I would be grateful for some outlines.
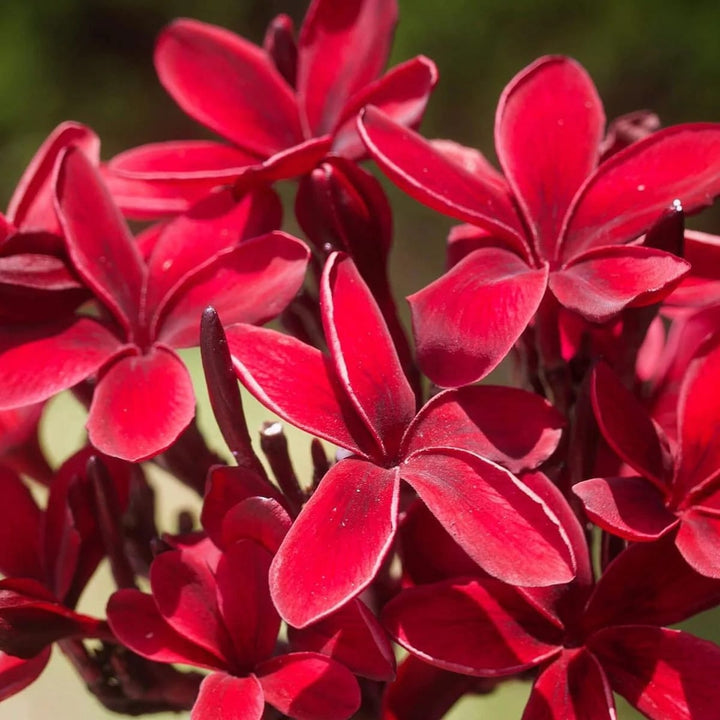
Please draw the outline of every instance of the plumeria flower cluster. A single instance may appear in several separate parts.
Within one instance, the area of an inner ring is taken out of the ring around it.
[[[385,71],[397,14],[396,0],[312,0],[299,32],[284,14],[272,21],[261,46],[218,27],[182,18],[160,32],[154,57],[159,80],[184,112],[219,136],[218,140],[172,140],[132,148],[103,163],[97,134],[76,121],[55,128],[30,162],[0,223],[0,697],[14,696],[38,678],[57,643],[100,703],[121,714],[188,711],[192,720],[335,719],[438,720],[467,694],[489,694],[511,677],[533,683],[522,720],[614,720],[616,692],[651,720],[715,720],[720,704],[720,646],[673,626],[720,603],[720,236],[685,229],[685,220],[720,196],[720,124],[696,123],[663,128],[649,111],[631,113],[607,124],[595,85],[578,61],[557,55],[538,59],[507,84],[495,115],[496,168],[480,152],[447,139],[426,139],[417,130],[439,74],[431,60],[418,56]],[[391,283],[392,211],[378,173],[430,208],[460,221],[447,237],[447,271],[409,297],[413,333],[405,329]],[[68,390],[87,408],[87,443],[56,469],[37,438],[45,402]],[[150,471],[156,464],[197,492],[199,513],[182,513],[176,528],[158,527]],[[196,391],[178,349],[199,347],[210,403],[228,451],[225,461],[209,448],[195,421]],[[106,559],[115,587],[100,618],[77,610],[88,583]],[[308,433],[312,474],[297,476],[282,422]],[[281,420],[265,423],[255,444],[242,407],[248,393]],[[279,182],[295,189],[293,216],[304,238],[284,232]],[[483,382],[500,364],[515,381],[504,386]]]

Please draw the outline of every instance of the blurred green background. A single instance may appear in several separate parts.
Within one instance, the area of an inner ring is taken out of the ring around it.
[[[432,98],[422,130],[427,137],[447,137],[478,148],[493,159],[492,134],[495,106],[501,90],[516,72],[543,53],[571,54],[590,71],[605,103],[608,118],[644,107],[657,111],[664,124],[700,120],[720,121],[720,4],[715,0],[679,2],[558,0],[399,0],[401,17],[391,62],[395,63],[421,53],[430,56],[440,67],[440,82]],[[0,17],[0,205],[4,207],[26,163],[51,129],[62,120],[74,119],[92,126],[103,140],[103,158],[146,141],[206,137],[206,132],[178,110],[156,80],[151,60],[155,35],[170,20],[181,15],[220,24],[260,43],[267,23],[278,11],[292,15],[299,24],[307,5],[306,0],[53,0],[5,0]],[[398,298],[415,291],[440,274],[444,264],[444,237],[452,222],[420,206],[389,187],[396,214],[397,241],[392,260]],[[106,717],[57,656],[50,671],[29,691],[0,705],[0,720],[99,720]],[[66,457],[82,438],[83,414],[67,397],[54,402],[43,430],[57,462]],[[449,716],[454,720],[520,718],[528,686],[513,682],[490,699],[464,701]],[[716,628],[717,615],[692,622],[694,631],[711,638]],[[699,225],[720,232],[720,217],[715,212]],[[96,598],[86,601],[100,613],[104,591],[101,578]],[[251,425],[257,426],[269,414],[253,405]],[[172,505],[184,505],[192,500],[177,487]],[[205,405],[199,414],[208,432],[214,426]],[[307,458],[306,440],[294,442],[299,457]],[[170,523],[171,507],[164,508],[166,523]]]

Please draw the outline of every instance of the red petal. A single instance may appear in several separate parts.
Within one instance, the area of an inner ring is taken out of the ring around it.
[[[64,149],[71,146],[78,147],[95,166],[99,162],[100,140],[90,128],[75,122],[64,122],[57,126],[42,144],[25,170],[17,186],[9,203],[6,217],[9,222],[25,231],[30,230],[41,230],[61,234],[59,225],[53,204],[53,180],[57,160]]]
[[[145,303],[146,313],[149,317],[180,283],[200,266],[223,250],[233,247],[242,241],[271,232],[280,226],[282,210],[277,195],[268,188],[249,192],[238,201],[230,190],[214,193],[198,203],[185,214],[164,225],[154,244],[148,263],[149,277]]]
[[[171,628],[183,638],[207,651],[219,660],[214,667],[223,667],[234,660],[233,644],[224,623],[218,606],[216,581],[213,570],[203,561],[202,555],[195,554],[190,550],[181,549],[162,553],[153,560],[150,572],[150,581],[154,600],[161,615]]]
[[[222,525],[220,546],[226,548],[238,540],[249,539],[262,546],[269,552],[274,555],[290,528],[292,523],[289,515],[278,502],[272,499],[263,497],[251,497],[237,504],[226,513],[223,519]]]
[[[599,362],[593,371],[591,378],[591,398],[596,418],[602,434],[619,457],[663,491],[671,481],[673,476],[673,458],[667,437],[661,428],[653,421],[648,412],[633,395],[622,385],[617,377],[604,362]]]
[[[301,29],[298,43],[297,92],[308,134],[316,136],[331,132],[342,115],[345,105],[352,96],[378,77],[386,63],[397,18],[397,5],[395,0],[349,0],[339,3],[334,0],[314,0],[307,13]]]
[[[441,386],[456,386],[468,384],[485,376],[504,358],[534,315],[544,294],[547,283],[547,268],[535,269],[530,267],[513,252],[490,247],[475,250],[447,273],[422,290],[408,297],[412,312],[413,323],[421,366],[430,379]]]
[[[48,647],[35,657],[25,660],[0,652],[0,702],[16,694],[36,680],[45,668],[50,658],[52,648]]]
[[[716,680],[720,671],[720,649],[715,644],[680,631],[646,626],[623,626],[596,632],[587,642],[601,663],[615,691],[622,695],[639,710],[653,720],[714,720],[717,716],[719,696]]]
[[[575,651],[564,651],[562,655],[542,672],[536,680],[522,720],[616,720],[615,706],[611,688],[605,673],[595,657],[585,650]]]
[[[79,149],[70,148],[64,156],[59,169],[56,190],[58,215],[65,234],[68,252],[75,268],[95,294],[103,301],[130,334],[139,322],[142,291],[144,286],[146,269],[133,238],[98,171]]]
[[[302,135],[295,99],[291,90],[263,50],[227,30],[193,20],[181,19],[173,22],[159,35],[155,52],[155,66],[161,82],[181,108],[193,118],[244,149],[262,158],[300,142]]]
[[[563,416],[547,401],[537,395],[516,388],[482,385],[446,391],[435,396],[420,411],[407,433],[403,444],[404,454],[430,447],[454,447],[469,450],[514,472],[534,468],[546,460],[556,450],[565,422]]]
[[[684,257],[691,265],[691,270],[667,300],[674,305],[702,307],[712,303],[720,294],[720,236],[690,230],[686,230],[684,234]]]
[[[353,675],[343,666],[329,658],[315,653],[293,653],[271,659],[257,668],[257,674],[267,702],[289,717],[299,720],[344,720],[351,717],[359,708],[361,699],[358,684]]]
[[[336,378],[328,360],[317,350],[293,338],[273,331],[245,325],[226,327],[227,339],[236,372],[242,384],[262,403],[282,418],[301,429],[355,452],[361,452],[360,447],[373,447],[372,440]]]
[[[589,248],[618,244],[639,236],[652,225],[663,212],[672,207],[675,200],[679,200],[685,213],[692,213],[709,204],[720,191],[720,124],[698,123],[673,126],[652,134],[617,153],[601,164],[578,195],[569,213],[563,241],[562,256],[570,258]]]
[[[371,104],[379,108],[395,121],[407,127],[416,127],[420,122],[423,115],[431,92],[437,82],[438,75],[436,66],[429,58],[419,56],[397,66],[353,96],[344,108],[336,130],[334,134],[333,151],[347,157],[362,157],[367,152],[358,134],[357,125],[357,114],[367,105]]]
[[[386,175],[402,189],[417,200],[440,212],[463,221],[473,223],[494,232],[515,247],[524,247],[524,231],[508,194],[498,187],[495,181],[488,182],[486,174],[476,175],[454,162],[419,135],[393,121],[380,110],[371,106],[366,109],[359,122],[360,134],[370,153]]]
[[[568,582],[575,576],[575,560],[566,535],[556,516],[540,498],[506,470],[469,452],[449,449],[416,452],[401,466],[402,478],[410,484],[459,545],[488,573],[508,583],[525,586],[545,586]]]
[[[667,531],[677,523],[677,518],[665,505],[665,497],[654,485],[643,478],[635,477],[615,477],[613,478],[597,478],[581,482],[573,486],[573,492],[581,499],[590,520],[609,532],[631,541],[646,541],[655,539]]]
[[[391,337],[379,308],[353,262],[349,257],[335,253],[328,259],[322,277],[320,298],[324,330],[335,369],[353,406],[384,453],[391,454],[395,452],[403,433],[415,415],[415,396],[404,373]],[[368,342],[372,342],[373,352],[368,352]]]
[[[268,576],[272,555],[267,549],[250,540],[242,540],[234,543],[225,549],[218,564],[216,576],[218,604],[223,622],[231,638],[235,652],[233,667],[250,671],[259,663],[269,658],[273,653],[280,628],[281,620],[272,602],[268,585]]]
[[[340,662],[355,674],[375,680],[384,681],[392,680],[395,675],[395,660],[388,636],[378,621],[362,601],[355,599],[325,618],[300,630],[288,627],[288,636],[293,650],[318,652],[332,657]]]
[[[460,166],[473,175],[483,177],[484,182],[494,185],[503,193],[510,194],[510,190],[505,178],[480,151],[462,145],[451,140],[443,139],[432,139],[430,145],[455,164]],[[477,226],[474,231],[478,231]]]
[[[580,65],[571,59],[562,57],[545,57],[536,61],[513,79],[505,89],[499,101],[495,124],[495,142],[499,159],[533,235],[540,256],[550,261],[557,257],[559,234],[565,214],[575,194],[596,166],[605,120],[602,104],[590,77]]]
[[[124,589],[116,592],[110,597],[107,608],[108,623],[120,642],[141,656],[157,662],[190,664],[202,667],[216,668],[224,664],[221,658],[190,641],[173,629],[160,614],[152,597],[133,589]]]
[[[290,625],[303,627],[331,613],[359,593],[372,581],[395,535],[399,485],[396,470],[386,470],[361,460],[350,458],[341,461],[328,472],[294,523],[274,559],[270,576],[271,591],[276,607]]]
[[[25,328],[7,327],[0,328],[0,385],[3,389],[0,399],[0,409],[18,407],[44,400],[63,390],[69,388],[88,377],[123,348],[117,338],[96,321],[88,318],[81,318],[63,322]]]
[[[201,684],[198,696],[195,702],[190,715],[190,720],[261,720],[265,708],[263,690],[255,675],[239,678],[220,672],[216,672],[207,676]]]
[[[597,248],[576,257],[564,268],[550,274],[549,283],[552,291],[563,306],[580,314],[594,322],[605,322],[629,306],[641,306],[656,303],[669,294],[690,269],[689,263],[668,253],[651,248],[638,246]]]
[[[691,509],[683,514],[679,529],[676,538],[677,547],[690,565],[698,572],[705,576],[720,579],[720,518],[713,514],[706,513],[699,509]]]
[[[40,533],[42,514],[28,488],[16,474],[0,464],[0,496],[3,500],[0,512],[0,572],[7,576],[19,576],[44,580],[40,551]]]
[[[87,424],[90,440],[94,446],[106,454],[134,462],[145,460],[166,450],[188,425],[194,416],[195,402],[190,375],[180,359],[171,349],[154,345],[146,354],[125,356],[109,366],[99,379],[94,393]]]
[[[151,330],[160,341],[175,347],[199,345],[200,319],[205,308],[211,304],[225,323],[263,323],[279,314],[295,296],[302,285],[310,252],[303,242],[291,236],[278,232],[244,242],[237,246],[223,251],[188,275],[162,306]]]
[[[484,677],[511,675],[537,665],[559,652],[563,629],[552,625],[531,606],[515,588],[495,581],[450,580],[444,582],[420,586],[403,591],[385,606],[382,616],[383,623],[400,644],[425,661],[452,672]]]

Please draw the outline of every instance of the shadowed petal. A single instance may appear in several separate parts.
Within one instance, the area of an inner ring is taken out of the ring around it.
[[[294,523],[274,559],[270,574],[270,583],[273,600],[283,618],[291,625],[303,627],[331,613],[360,592],[371,582],[382,562],[395,534],[399,485],[397,471],[379,468],[365,461],[350,458],[341,461],[327,473],[317,489]]]
[[[447,448],[416,452],[401,466],[401,477],[409,483],[458,544],[488,573],[508,583],[524,586],[545,586],[569,582],[575,575],[575,560],[567,536],[558,519],[543,500],[505,469],[469,452]]]
[[[576,257],[564,268],[550,274],[549,284],[552,291],[562,305],[595,322],[606,322],[626,307],[643,306],[658,302],[670,293],[690,269],[689,263],[668,253],[651,248],[638,246],[597,248]]]
[[[705,576],[720,579],[720,519],[717,515],[704,512],[699,509],[691,509],[683,514],[676,540],[678,548],[688,562],[698,572]]]
[[[155,65],[161,82],[180,107],[193,118],[244,149],[262,158],[300,142],[302,135],[297,109],[291,89],[277,71],[264,51],[240,37],[224,29],[194,20],[182,19],[172,22],[159,36],[155,51]]]
[[[291,526],[292,521],[289,515],[278,502],[270,498],[262,497],[251,497],[238,503],[225,514],[222,524],[220,546],[226,548],[238,540],[249,539],[262,546],[270,553],[274,555]]]
[[[273,658],[258,667],[256,672],[267,702],[291,718],[299,720],[347,720],[358,710],[361,701],[360,692],[356,679],[344,666],[327,657],[314,653],[293,653]]]
[[[43,571],[40,553],[40,528],[43,515],[35,502],[29,489],[17,474],[0,464],[0,495],[2,502],[0,509],[0,571],[6,576],[19,576],[43,580]]]
[[[189,374],[182,361],[172,350],[154,345],[146,354],[126,356],[111,364],[100,377],[95,390],[86,427],[92,444],[106,454],[135,462],[147,459],[166,450],[189,424],[195,413],[195,399]]]
[[[82,318],[25,328],[6,327],[0,328],[0,409],[18,407],[44,400],[63,390],[71,387],[94,373],[123,347],[117,338],[96,321],[86,318]]]
[[[605,120],[602,104],[590,77],[578,63],[566,57],[546,57],[538,60],[520,73],[506,87],[499,101],[495,124],[495,142],[500,163],[524,213],[541,256],[549,260],[557,258],[559,234],[565,214],[576,192],[596,166]]]
[[[32,683],[42,673],[50,658],[52,648],[48,647],[33,658],[27,659],[22,659],[0,652],[0,701],[16,694]]]
[[[351,96],[378,77],[386,63],[397,18],[397,4],[395,0],[345,0],[341,3],[331,0],[314,0],[305,17],[298,41],[297,92],[308,134],[317,136],[333,130]]]
[[[547,268],[531,268],[515,254],[498,248],[487,247],[474,251],[444,275],[422,290],[408,297],[421,366],[430,379],[440,386],[450,387],[468,384],[484,377],[504,358],[534,315],[544,294],[547,283]]]
[[[255,675],[250,675],[246,677],[236,677],[220,672],[215,672],[205,678],[201,684],[198,696],[190,715],[190,720],[261,720],[265,706],[263,690]]]

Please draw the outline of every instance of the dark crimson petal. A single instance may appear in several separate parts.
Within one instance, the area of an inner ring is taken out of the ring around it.
[[[550,288],[562,305],[594,322],[605,322],[629,306],[642,306],[658,302],[670,293],[690,269],[689,263],[663,251],[641,246],[598,247],[575,257],[563,268],[550,274],[549,282]]]
[[[607,568],[601,577],[587,605],[584,622],[588,631],[609,625],[632,624],[668,625],[677,623],[693,615],[713,607],[720,601],[720,581],[700,575],[688,563],[675,545],[675,537],[667,535],[654,542],[633,544],[621,553]]]
[[[488,573],[508,583],[525,586],[545,586],[568,582],[575,576],[576,564],[565,530],[546,502],[505,469],[467,451],[445,448],[417,452],[405,461],[401,469],[402,478],[410,484],[458,544]]]
[[[288,628],[288,636],[293,650],[318,652],[332,657],[340,662],[355,674],[375,680],[390,681],[395,677],[395,659],[388,636],[375,617],[361,600],[355,599],[325,618],[302,629]]]
[[[495,141],[498,157],[530,228],[540,256],[548,260],[556,260],[559,248],[558,241],[564,217],[575,194],[594,169],[598,161],[599,145],[603,135],[605,119],[601,101],[589,75],[578,63],[566,57],[546,57],[538,60],[518,74],[506,87],[500,99],[495,119]]]
[[[372,440],[336,378],[329,361],[320,351],[293,338],[273,331],[246,325],[236,325],[226,328],[227,339],[236,373],[242,383],[259,401],[288,422],[312,434],[324,438],[353,452],[362,452],[361,448],[374,448]]]
[[[630,703],[652,720],[714,720],[717,716],[720,697],[716,680],[720,671],[720,648],[715,644],[680,631],[648,626],[621,626],[598,631],[588,639],[588,645],[600,662],[614,690],[625,697]]]
[[[581,500],[590,520],[609,532],[631,541],[647,541],[655,539],[666,532],[678,522],[677,517],[665,506],[665,497],[654,485],[643,478],[635,477],[614,477],[610,478],[595,478],[575,484],[572,489]]]
[[[261,720],[265,706],[263,690],[255,675],[249,675],[245,677],[237,677],[220,672],[216,672],[207,676],[200,685],[199,693],[190,715],[190,720]]]
[[[393,68],[383,76],[354,95],[346,105],[338,122],[333,141],[333,151],[346,157],[359,158],[366,154],[366,150],[358,134],[357,125],[357,114],[367,105],[371,104],[379,108],[394,120],[402,125],[414,128],[421,122],[430,94],[437,82],[438,74],[435,64],[429,59],[423,56],[419,56]]]
[[[374,578],[393,540],[396,528],[399,485],[397,470],[382,469],[362,460],[349,458],[336,464],[326,475],[294,523],[276,555],[271,568],[270,583],[273,600],[283,618],[291,625],[303,627],[326,616],[360,593]]]
[[[422,290],[408,297],[421,367],[435,384],[447,387],[469,384],[485,376],[505,357],[536,312],[547,286],[547,267],[537,269],[530,267],[514,253],[498,248],[486,247],[474,251],[444,275]]]
[[[243,501],[255,496],[271,498],[282,505],[283,499],[277,488],[266,479],[246,468],[225,466],[216,466],[211,469],[208,476],[201,517],[202,526],[217,545],[222,547],[223,527],[223,522],[226,515],[230,510]]]
[[[269,55],[277,69],[290,86],[294,88],[296,84],[297,68],[297,44],[295,40],[295,26],[292,18],[285,14],[280,14],[273,18],[267,28],[263,42],[263,48]]]
[[[132,334],[139,322],[140,306],[146,271],[144,264],[133,238],[98,171],[80,150],[72,148],[64,154],[58,173],[56,189],[57,212],[66,238],[68,253],[75,268],[92,290],[113,313],[126,330]]]
[[[386,687],[383,697],[382,716],[383,720],[416,720],[419,716],[425,720],[442,720],[453,705],[467,692],[471,692],[478,680],[466,676],[442,670],[423,662],[412,655],[408,655],[399,667],[397,679]]]
[[[535,683],[523,716],[521,720],[616,720],[614,700],[607,676],[595,657],[584,649],[574,651],[566,651],[540,674]]]
[[[681,450],[680,467],[678,471],[678,483],[684,490],[699,489],[703,482],[713,477],[720,470],[719,413],[716,399],[720,393],[720,345],[714,342],[708,350],[698,352],[696,360],[690,364],[685,373],[686,377],[681,389],[677,408],[679,442]]]
[[[61,234],[60,228],[53,204],[53,183],[57,160],[64,149],[71,146],[78,147],[95,166],[99,162],[100,140],[91,129],[79,123],[68,121],[57,126],[42,144],[25,170],[8,205],[7,220],[17,227],[25,231],[35,229]]]
[[[600,430],[607,441],[620,458],[663,491],[672,480],[674,468],[673,458],[667,437],[660,426],[653,421],[648,412],[631,392],[624,387],[615,374],[605,362],[599,362],[593,370],[591,377],[591,397],[593,408]]]
[[[370,153],[386,175],[402,189],[423,204],[457,219],[479,225],[503,238],[514,248],[525,248],[524,231],[507,192],[499,188],[495,179],[488,181],[486,174],[476,175],[452,160],[419,135],[395,122],[380,110],[371,106],[364,111],[359,122],[360,134]]]
[[[282,215],[282,209],[277,195],[271,190],[264,188],[248,192],[239,201],[230,190],[215,192],[195,205],[187,212],[163,226],[154,244],[148,262],[148,285],[144,308],[148,317],[159,310],[161,304],[181,282],[200,266],[223,250],[233,247],[242,241],[268,233],[279,227]]]
[[[235,505],[225,515],[222,523],[220,547],[227,548],[237,540],[250,539],[262,546],[271,554],[275,554],[288,531],[292,523],[290,516],[276,500],[263,497],[251,497]]]
[[[182,109],[193,118],[244,149],[262,158],[296,144],[303,139],[295,100],[291,89],[277,71],[264,51],[240,37],[224,29],[194,20],[180,19],[168,25],[158,38],[155,51],[155,66],[161,83]]]
[[[263,323],[279,314],[292,300],[302,285],[310,253],[306,245],[298,239],[280,232],[252,239],[221,252],[187,276],[162,306],[151,327],[151,332],[162,342],[174,347],[195,346],[199,344],[200,320],[203,311],[211,302],[224,323]]]
[[[19,407],[43,400],[84,380],[120,351],[123,347],[117,338],[96,321],[88,318],[80,318],[60,322],[23,328],[5,326],[0,329],[0,409]]]
[[[385,606],[382,615],[383,623],[402,646],[425,661],[452,672],[485,677],[507,676],[535,666],[559,652],[563,629],[552,625],[532,607],[514,587],[492,580],[449,580],[443,582],[411,588],[400,593]]]
[[[720,518],[715,514],[711,514],[694,508],[683,513],[679,529],[676,538],[677,547],[691,566],[698,572],[705,576],[720,579]]]
[[[68,269],[66,264],[61,260],[50,255],[26,253],[18,253],[0,258],[0,284],[38,290],[56,291],[78,289],[82,287]]]
[[[336,253],[328,258],[321,280],[320,295],[323,325],[335,371],[356,411],[383,452],[389,455],[395,451],[405,430],[415,415],[415,396],[405,375],[382,313],[352,260],[346,256]],[[372,352],[368,352],[368,343],[372,343]]]
[[[267,549],[251,540],[240,540],[226,547],[220,558],[215,577],[217,585],[217,602],[223,622],[231,638],[235,652],[233,668],[249,672],[260,662],[268,659],[273,653],[280,628],[281,620],[272,602],[268,585],[268,576],[272,555]]]
[[[217,185],[224,179],[236,177],[240,169],[257,163],[257,155],[243,151],[235,147],[212,141],[198,140],[194,141],[167,141],[142,145],[123,152],[108,161],[106,168],[114,175],[125,176],[130,179],[155,180],[214,180]]]
[[[113,632],[121,643],[143,657],[159,662],[188,664],[202,667],[215,668],[224,666],[223,659],[196,644],[174,630],[163,618],[157,608],[152,596],[133,589],[124,589],[116,592],[110,597],[107,608],[108,622]]]
[[[195,399],[191,380],[188,372],[180,358],[171,349],[155,345],[146,354],[125,356],[107,367],[99,379],[94,393],[87,424],[90,440],[94,446],[108,455],[135,462],[150,458],[166,450],[189,424],[195,414]]]
[[[0,651],[0,702],[16,694],[36,680],[45,668],[50,658],[52,648],[48,647],[36,656],[27,660],[8,655]]]
[[[232,641],[224,622],[218,606],[215,574],[199,553],[193,553],[191,549],[182,549],[162,553],[154,559],[150,571],[150,582],[155,603],[160,614],[171,628],[183,638],[206,651],[219,659],[214,667],[225,667],[235,659]]]
[[[679,200],[685,213],[692,213],[709,204],[720,190],[720,124],[697,123],[678,125],[661,130],[629,146],[602,163],[577,196],[568,214],[561,247],[562,256],[567,259],[593,247],[619,244],[638,236],[647,230],[663,212],[672,207],[675,200]]]
[[[316,136],[331,132],[342,115],[345,105],[352,96],[379,76],[386,63],[397,18],[397,4],[395,0],[349,0],[339,3],[334,0],[314,0],[308,11],[300,31],[298,44],[297,87],[298,98],[307,135]]]
[[[256,672],[267,702],[289,717],[298,720],[347,720],[359,709],[361,698],[356,678],[344,666],[327,657],[314,653],[292,653],[273,658],[257,667]]]
[[[427,447],[455,447],[471,451],[516,472],[536,467],[549,458],[558,445],[565,423],[563,416],[547,401],[539,396],[520,389],[498,386],[480,385],[445,391],[435,396],[420,410],[402,443],[405,455]]]
[[[0,410],[0,458],[3,464],[15,472],[28,476],[45,485],[49,485],[51,481],[53,472],[48,463],[39,439],[39,423],[44,407],[43,402],[7,410]]]
[[[0,464],[0,496],[2,500],[0,507],[0,572],[7,576],[18,576],[43,580],[43,570],[40,552],[40,533],[42,514],[28,488],[16,474]]]

